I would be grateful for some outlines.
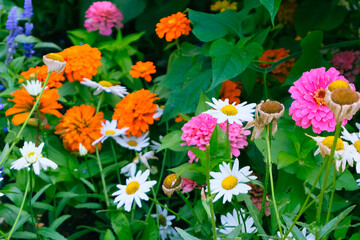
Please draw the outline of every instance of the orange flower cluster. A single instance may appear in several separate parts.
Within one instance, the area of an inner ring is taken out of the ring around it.
[[[280,6],[276,15],[276,19],[281,23],[285,24],[286,25],[292,25],[294,24],[295,12],[298,6],[298,2],[297,4],[296,0],[285,0],[287,1],[283,1]]]
[[[179,38],[182,34],[184,35],[188,35],[191,30],[190,24],[190,20],[186,17],[186,15],[180,12],[177,13],[172,15],[161,19],[159,23],[156,24],[156,32],[159,37],[159,38],[163,38],[165,36],[166,41],[170,42],[171,40]]]
[[[41,82],[45,82],[48,73],[48,69],[46,65],[42,65],[44,66],[38,66],[29,68],[29,70],[21,73],[21,77],[22,75],[25,79],[29,80],[31,74],[35,74],[37,75],[37,79]],[[52,72],[51,72],[47,86],[50,88],[59,88],[61,85],[62,87],[62,81],[66,80],[65,79],[65,78],[62,71],[62,73],[58,73],[54,71]],[[18,81],[21,83],[24,82],[24,79],[21,78],[20,77]]]
[[[127,132],[128,135],[135,135],[139,137],[149,129],[149,125],[153,124],[154,120],[153,115],[156,113],[157,105],[153,103],[155,100],[159,99],[155,94],[150,92],[150,90],[141,89],[141,90],[135,92],[127,95],[117,104],[112,118],[113,119],[118,121],[117,128],[129,127],[129,130]]]
[[[218,0],[220,1],[217,1],[213,4],[210,6],[210,10],[213,11],[218,11],[222,12],[228,9],[233,9],[231,10],[237,11],[237,4],[239,3],[235,2],[232,3],[228,0],[222,0],[224,1]]]
[[[222,100],[229,99],[229,103],[232,104],[230,103],[236,102],[236,104],[238,104],[240,103],[240,99],[239,98],[241,94],[242,83],[238,81],[235,82],[230,80],[229,80],[222,82],[222,88],[220,91],[220,97]]]
[[[64,70],[67,78],[70,82],[75,81],[83,81],[83,78],[87,78],[91,80],[93,76],[97,75],[97,69],[101,64],[100,60],[101,58],[101,52],[97,48],[93,48],[87,44],[79,46],[73,46],[66,49],[59,53],[58,54],[62,56],[66,62],[65,70]]]
[[[7,110],[5,113],[6,116],[17,114],[12,118],[13,125],[19,125],[25,122],[26,119],[29,115],[31,110],[35,103],[36,99],[28,93],[26,89],[20,89],[10,94],[15,97],[7,100],[15,103],[15,105]],[[57,109],[61,109],[63,106],[56,101],[59,97],[58,90],[56,89],[45,89],[41,97],[39,104],[40,117],[45,120],[45,114],[52,114],[60,118],[62,115]]]
[[[289,60],[278,65],[277,66],[273,71],[272,69],[271,75],[280,82],[283,83],[285,82],[286,78],[289,74],[290,71],[294,65],[295,61],[295,59],[293,58]],[[275,62],[285,57],[289,56],[289,50],[286,50],[283,48],[279,49],[269,50],[264,51],[263,55],[258,59],[261,61],[266,61]],[[259,63],[259,66],[263,68],[268,68],[272,65],[268,63]]]
[[[131,68],[132,70],[129,72],[132,77],[135,78],[143,77],[147,82],[150,82],[152,79],[153,78],[149,75],[156,73],[156,69],[153,63],[153,62],[150,61],[144,62],[139,61],[135,64],[137,65],[132,65]]]
[[[94,141],[102,136],[100,129],[102,127],[101,123],[104,122],[103,116],[102,112],[97,113],[94,107],[86,105],[79,106],[75,106],[68,110],[61,120],[59,124],[55,128],[56,131],[55,134],[59,134],[63,141],[64,147],[71,152],[78,151],[79,149],[79,142],[87,149],[89,153],[95,152],[96,148],[95,146],[91,145]],[[101,149],[101,143],[98,144],[99,149]]]

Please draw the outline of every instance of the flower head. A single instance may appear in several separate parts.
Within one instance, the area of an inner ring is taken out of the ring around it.
[[[338,53],[334,55],[331,61],[330,61],[333,65],[340,73],[340,74],[344,75],[349,82],[354,82],[355,80],[355,76],[360,73],[360,67],[359,63],[360,59],[360,51],[344,51]]]
[[[22,124],[26,119],[35,103],[36,99],[35,97],[31,96],[29,92],[25,89],[20,89],[11,94],[15,98],[7,100],[16,103],[4,113],[7,116],[16,114],[12,119],[13,124],[18,125]],[[45,89],[40,100],[39,105],[40,117],[45,120],[45,114],[51,114],[61,118],[62,114],[56,109],[61,109],[62,105],[57,102],[59,95],[57,89]]]
[[[280,82],[284,83],[290,71],[294,65],[295,61],[295,57],[287,61],[283,62],[278,65],[277,65],[275,69],[271,71],[271,75]],[[275,62],[279,60],[288,56],[289,56],[289,51],[291,50],[286,50],[283,48],[279,49],[269,50],[265,50],[263,54],[259,59],[261,61],[266,61]],[[259,66],[263,68],[267,68],[271,67],[271,64],[267,63],[263,63],[261,62],[260,61]]]
[[[29,68],[28,71],[22,72],[21,74],[25,79],[30,80],[31,76],[36,73],[36,78],[41,82],[45,82],[48,72],[48,67],[45,65],[42,66],[38,66]],[[59,73],[52,71],[50,75],[47,85],[47,87],[52,88],[58,88],[63,85],[62,84],[62,83],[65,79],[64,75],[63,77],[63,72]],[[20,78],[17,80],[21,83],[24,82],[24,79]]]
[[[153,78],[149,75],[156,73],[156,69],[152,61],[143,62],[139,61],[135,64],[137,65],[132,65],[131,68],[132,70],[128,73],[134,78],[138,78],[142,77],[143,78],[148,82],[150,82],[152,79]]]
[[[158,204],[157,207],[157,214],[152,214],[150,215],[154,218],[159,218],[159,224],[160,222],[159,229],[159,233],[161,237],[161,240],[165,240],[170,235],[175,236],[179,235],[178,234],[172,226],[171,227],[172,223],[171,221],[175,219],[177,217],[173,215],[168,215],[168,210],[164,208],[163,210]]]
[[[237,104],[241,103],[239,98],[241,94],[241,91],[242,83],[238,81],[236,81],[236,82],[229,80],[222,82],[222,89],[220,90],[220,94],[221,100],[225,101],[225,99],[229,99],[229,103],[234,103],[234,101]]]
[[[148,133],[147,131],[146,133],[140,136],[141,137],[133,136],[129,136],[124,135],[120,137],[115,138],[116,142],[120,145],[131,150],[140,151],[149,145],[149,138],[147,137]]]
[[[117,121],[115,120],[110,121],[106,120],[106,122],[101,122],[102,126],[100,130],[102,136],[93,142],[92,145],[95,145],[100,142],[102,143],[107,139],[110,137],[114,138],[115,140],[117,136],[118,137],[124,134],[128,129],[127,127],[120,129],[117,128]]]
[[[251,140],[259,138],[262,131],[263,131],[264,127],[272,123],[272,134],[275,134],[277,130],[277,122],[279,118],[283,115],[284,111],[284,105],[276,101],[266,100],[266,102],[262,101],[261,102],[261,103],[256,106],[255,116],[255,120],[248,123],[245,127],[245,129],[249,128],[252,126],[254,126],[253,132],[251,138]]]
[[[96,82],[86,78],[83,78],[83,82],[82,80],[81,84],[92,88],[95,88],[94,95],[98,95],[99,94],[103,91],[108,92],[106,93],[111,93],[120,97],[124,97],[127,93],[128,94],[126,87],[119,85],[114,85],[108,81],[103,80],[99,82]]]
[[[180,176],[178,176],[174,173],[169,175],[164,179],[163,183],[162,188],[165,194],[169,197],[171,197],[174,192],[181,189],[183,184],[182,177]]]
[[[353,143],[346,148],[342,157],[343,168],[341,169],[345,170],[345,167],[347,161],[351,167],[352,165],[353,167],[353,161],[357,162],[356,163],[356,172],[360,174],[360,132],[354,133],[349,133],[343,126],[343,130],[341,138],[345,140],[350,142]]]
[[[183,133],[180,139],[186,142],[181,144],[183,145],[194,146],[199,149],[204,150],[206,149],[206,144],[210,142],[211,135],[217,123],[217,119],[208,114],[203,113],[194,117],[183,126],[182,129]],[[231,154],[237,157],[241,154],[239,149],[242,149],[248,145],[246,138],[247,135],[250,135],[251,131],[243,129],[241,124],[235,122],[229,125],[229,138],[231,149]],[[190,162],[191,164],[195,158],[197,162],[196,156],[189,150],[188,155],[190,158]],[[226,132],[226,122],[224,122],[219,124],[223,131]]]
[[[146,201],[149,199],[145,193],[150,191],[150,188],[156,184],[156,181],[146,181],[150,174],[150,170],[147,170],[143,173],[140,171],[137,172],[136,176],[130,178],[126,180],[126,185],[121,185],[119,184],[116,186],[119,190],[113,193],[112,196],[116,196],[113,203],[117,203],[117,209],[125,205],[125,211],[130,212],[133,201],[135,200],[136,204],[141,208],[142,207],[141,203],[141,199]]]
[[[42,88],[41,83],[40,84],[39,80],[34,80],[36,81],[27,81],[26,85],[24,84],[21,85],[27,90],[27,91],[31,96],[36,97],[41,92]]]
[[[126,165],[121,169],[120,173],[125,174],[125,176],[134,176],[136,170],[136,166],[139,162],[139,160],[144,164],[147,169],[151,170],[151,168],[148,162],[149,159],[159,159],[154,155],[154,151],[150,151],[143,154],[140,151],[139,156],[140,157],[135,157],[132,161],[132,162]]]
[[[118,122],[118,128],[129,127],[129,129],[127,132],[128,135],[135,135],[139,137],[144,133],[148,131],[150,125],[154,123],[154,119],[153,117],[157,109],[157,105],[153,103],[155,100],[159,99],[155,94],[150,92],[150,90],[141,89],[135,92],[129,94],[122,99],[116,106],[112,119],[117,120]]]
[[[99,30],[101,35],[111,35],[112,31],[112,26],[118,29],[123,27],[123,24],[120,22],[123,20],[123,16],[119,9],[114,4],[109,1],[100,1],[98,2],[94,2],[85,13],[85,19],[84,25],[87,31],[94,31]]]
[[[69,150],[70,152],[79,151],[79,145],[80,143],[91,153],[95,152],[95,146],[91,145],[95,140],[101,138],[101,131],[100,133],[101,123],[104,121],[102,112],[96,113],[95,108],[91,106],[85,105],[75,106],[68,110],[55,128],[55,134],[59,134],[63,142],[65,148]],[[96,145],[101,149],[101,144]]]
[[[296,0],[286,0],[281,2],[280,6],[276,15],[276,19],[281,23],[285,24],[286,25],[291,25],[294,23],[295,13],[296,10],[298,6],[298,4]]]
[[[226,164],[224,161],[220,166],[220,172],[210,172],[210,175],[214,178],[210,180],[211,194],[217,194],[213,201],[215,202],[223,196],[223,205],[227,201],[231,202],[232,196],[235,195],[235,196],[241,193],[246,194],[251,188],[247,183],[249,183],[251,178],[253,180],[257,178],[256,176],[251,176],[252,171],[250,171],[250,167],[248,166],[239,169],[239,162],[237,158],[236,158],[232,169],[230,169],[230,164]]]
[[[12,166],[9,168],[12,169],[18,170],[29,167],[31,164],[36,175],[39,175],[41,169],[47,170],[48,167],[55,169],[57,168],[57,164],[56,164],[52,161],[48,159],[43,157],[41,153],[44,145],[44,143],[41,143],[37,148],[34,143],[30,142],[24,142],[24,146],[20,149],[22,156],[21,158],[13,162],[12,161]]]
[[[158,38],[162,38],[165,36],[166,41],[170,42],[171,41],[178,38],[182,35],[188,35],[191,30],[190,24],[190,20],[186,17],[186,15],[180,12],[177,13],[172,15],[161,19],[159,23],[156,24],[156,34],[160,37]]]
[[[59,73],[63,72],[65,67],[66,63],[64,59],[61,55],[53,53],[49,53],[49,54],[43,56],[43,61],[48,68],[48,72],[52,72],[55,71],[58,73]]]
[[[233,214],[229,213],[220,217],[221,223],[221,224],[224,228],[225,229],[220,229],[220,232],[224,234],[228,234],[232,232],[238,225],[242,226],[241,228],[241,232],[244,233],[256,233],[257,231],[256,227],[254,226],[254,222],[253,218],[249,215],[246,219],[245,216],[245,212],[242,208],[237,213],[236,209],[233,209]]]
[[[24,3],[24,12],[25,13],[21,14],[20,18],[31,18],[32,14],[33,16],[33,11],[32,0],[25,0]]]
[[[75,81],[83,81],[83,78],[87,78],[91,80],[93,76],[97,75],[97,69],[101,64],[100,60],[101,58],[101,52],[97,48],[93,48],[87,44],[79,46],[73,46],[65,49],[58,54],[62,56],[66,62],[65,70],[65,74],[67,78],[70,82]]]
[[[334,132],[336,123],[334,115],[326,104],[325,101],[326,89],[329,84],[337,80],[341,80],[348,82],[343,76],[339,75],[339,73],[336,69],[330,68],[327,72],[323,66],[323,68],[313,69],[308,72],[303,73],[302,77],[295,81],[293,86],[290,87],[289,91],[294,100],[289,109],[289,113],[295,121],[297,125],[307,129],[312,124],[312,130],[316,133],[320,133],[323,131]],[[352,84],[349,85],[353,88]],[[346,120],[342,123],[345,124]]]
[[[228,0],[217,0],[215,3],[210,6],[210,10],[213,11],[218,11],[222,12],[228,9],[233,9],[231,10],[237,11],[237,2],[232,2],[232,3]]]

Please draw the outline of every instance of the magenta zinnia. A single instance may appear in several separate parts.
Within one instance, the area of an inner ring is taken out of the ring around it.
[[[189,121],[182,127],[183,133],[181,139],[186,142],[181,144],[183,145],[194,146],[199,149],[204,150],[206,149],[206,144],[210,142],[211,135],[217,123],[217,119],[208,114],[203,113],[194,117]],[[242,125],[235,123],[229,125],[229,137],[231,148],[231,154],[237,157],[241,154],[239,149],[242,149],[248,145],[247,138],[246,136],[252,133],[248,130],[243,130]],[[192,163],[195,158],[197,162],[196,156],[190,151],[188,153],[190,160],[189,162]],[[226,122],[224,122],[219,124],[222,129],[226,132]]]
[[[109,1],[103,1],[99,2],[94,2],[85,13],[86,21],[85,19],[84,25],[87,31],[94,31],[99,30],[101,35],[110,35],[112,32],[112,27],[118,28],[122,28],[124,25],[120,22],[123,20],[123,16],[119,9],[115,5]]]
[[[358,64],[360,60],[360,51],[344,51],[338,53],[334,55],[332,60],[330,62],[332,63],[335,68],[339,70],[340,74],[344,75],[349,81],[349,82],[353,82],[355,81],[355,77],[360,71],[360,65],[358,65]]]
[[[336,123],[334,115],[325,103],[326,87],[332,82],[336,80],[342,80],[348,82],[335,68],[330,68],[327,72],[323,66],[322,68],[313,69],[308,72],[303,73],[302,77],[294,82],[294,86],[290,87],[289,91],[294,100],[289,109],[289,113],[296,122],[296,125],[307,128],[312,125],[313,132],[320,133],[323,131],[334,132]],[[351,88],[355,89],[354,85],[350,84]],[[343,124],[346,124],[347,120],[344,120]]]

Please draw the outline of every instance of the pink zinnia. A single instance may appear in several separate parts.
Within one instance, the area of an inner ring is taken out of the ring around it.
[[[323,131],[333,132],[335,130],[336,122],[333,114],[325,103],[324,99],[327,86],[332,82],[336,80],[343,80],[349,82],[334,68],[330,68],[327,72],[324,67],[321,68],[313,69],[308,72],[303,73],[302,77],[297,80],[289,90],[291,96],[294,100],[289,109],[289,113],[296,122],[296,125],[307,128],[312,125],[313,132],[320,134]],[[350,84],[351,88],[355,89],[354,85]],[[346,124],[347,120],[344,120],[343,124]]]
[[[186,142],[181,144],[183,145],[194,146],[202,150],[206,150],[206,144],[210,142],[211,135],[216,125],[217,119],[208,114],[203,113],[194,117],[189,121],[182,127],[183,133],[181,139]],[[243,149],[248,144],[246,136],[252,133],[248,130],[243,130],[242,125],[235,123],[229,125],[229,137],[231,148],[231,154],[237,157],[241,154],[239,149]],[[191,164],[195,158],[197,162],[196,156],[190,151],[188,151],[188,155],[190,158],[190,162]],[[222,129],[226,132],[226,122],[222,122],[224,123],[219,124]]]
[[[119,28],[123,28],[123,24],[120,22],[123,20],[123,16],[119,9],[112,3],[108,1],[103,1],[99,2],[94,2],[88,9],[85,14],[86,19],[84,25],[87,31],[93,31],[100,30],[100,35],[110,35],[112,32],[112,27]]]
[[[182,184],[183,182],[182,189],[182,193],[189,192],[193,191],[194,188],[199,186],[196,181],[195,181],[191,179],[186,178],[182,178]]]
[[[335,68],[339,70],[340,74],[344,75],[349,81],[350,82],[354,82],[355,80],[355,75],[359,74],[360,70],[360,65],[358,65],[358,64],[360,60],[360,51],[344,51],[338,53],[333,56],[333,58],[330,62],[332,63]]]

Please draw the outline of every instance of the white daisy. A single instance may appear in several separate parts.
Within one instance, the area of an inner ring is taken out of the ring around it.
[[[225,101],[220,100],[222,99],[217,100],[214,98],[212,98],[213,103],[207,102],[206,103],[212,107],[215,108],[204,112],[204,113],[208,114],[216,118],[217,118],[217,123],[221,123],[227,121],[231,124],[234,122],[239,123],[237,124],[242,124],[242,121],[252,121],[254,118],[254,114],[253,114],[255,110],[256,104],[254,103],[246,105],[247,101],[237,105],[235,105],[236,103],[229,104],[229,99],[225,99]]]
[[[98,83],[89,79],[85,78],[84,77],[82,82],[80,82],[81,84],[92,88],[96,88],[94,95],[97,95],[104,91],[108,93],[113,93],[113,94],[118,96],[123,97],[128,94],[126,87],[119,85],[114,85],[108,81],[103,80],[99,82]]]
[[[305,228],[303,228],[301,232],[306,239],[307,240],[315,240],[315,236],[311,233],[310,232],[307,236],[306,233],[307,235],[307,229]],[[294,238],[292,233],[290,232],[287,236],[285,240],[295,240],[295,238]],[[281,236],[280,232],[278,230],[277,235],[280,238],[278,239],[282,239]],[[272,239],[270,238],[270,240],[274,240]],[[287,231],[286,228],[285,231]]]
[[[88,152],[86,148],[80,143],[79,144],[79,152],[80,156],[84,156],[87,155]]]
[[[41,84],[39,80],[33,80],[31,81],[27,81],[26,84],[27,85],[23,84],[22,85],[27,91],[30,95],[35,97],[41,92],[42,88]]]
[[[30,141],[31,142],[25,142],[23,148],[20,148],[20,151],[23,157],[13,162],[12,163],[12,167],[11,165],[10,169],[20,170],[20,169],[29,167],[31,164],[33,167],[34,171],[36,175],[39,175],[41,169],[47,170],[48,167],[52,167],[50,168],[55,169],[57,168],[57,164],[56,164],[52,161],[48,159],[43,157],[41,153],[44,145],[44,143],[41,143],[38,148],[37,146],[36,148],[35,144]]]
[[[323,156],[321,157],[325,157],[325,155],[330,155],[332,144],[333,146],[334,136],[321,137],[319,136],[314,137],[306,134],[309,137],[316,141],[317,145],[318,145],[318,149],[315,151],[314,156],[320,153]],[[336,148],[335,147],[334,159],[338,160],[342,158],[344,152],[346,147],[348,147],[348,143],[341,140],[343,139],[339,138],[338,137]]]
[[[157,151],[160,147],[161,145],[162,144],[156,141],[152,140],[151,139],[151,143],[150,147],[153,151]],[[163,137],[163,136],[160,135],[159,138],[160,142]]]
[[[237,195],[241,193],[246,194],[252,188],[245,183],[250,182],[250,179],[256,179],[256,176],[250,176],[251,172],[249,166],[246,166],[239,170],[239,162],[237,157],[234,162],[233,169],[230,169],[230,163],[226,164],[224,161],[220,167],[220,172],[210,172],[210,174],[214,179],[210,179],[211,194],[217,194],[213,201],[216,201],[224,195],[223,202],[224,203],[227,201],[231,201],[233,195]]]
[[[164,109],[163,110],[164,106],[161,106],[157,105],[157,108],[154,115],[153,114],[153,119],[156,119],[161,117],[163,113]]]
[[[220,229],[220,232],[224,234],[228,234],[232,232],[236,227],[240,225],[242,226],[241,231],[243,233],[256,233],[257,231],[256,227],[254,226],[254,222],[253,218],[249,216],[245,219],[245,212],[242,208],[237,213],[236,209],[233,209],[233,214],[229,213],[228,213],[224,216],[223,214],[220,219],[222,225],[225,229]],[[244,225],[244,220],[245,220],[245,224]]]
[[[2,168],[0,168],[0,182],[3,180],[2,175]],[[4,194],[0,192],[0,196],[1,198]]]
[[[357,162],[356,163],[356,169],[357,173],[360,173],[360,133],[349,133],[343,126],[343,130],[341,138],[345,140],[350,141],[352,144],[345,149],[343,156],[344,162],[348,161],[350,166],[353,166],[353,161]],[[359,127],[357,122],[356,126]]]
[[[171,221],[175,219],[177,217],[173,215],[168,215],[168,210],[166,209],[162,209],[158,204],[157,207],[157,214],[152,214],[150,215],[154,218],[157,218],[158,216],[160,225],[159,228],[159,232],[162,240],[164,240],[170,235],[175,236],[179,235],[178,234],[172,226],[171,227],[172,223]]]
[[[149,138],[147,138],[148,132],[146,132],[146,133],[139,137],[133,136],[133,135],[129,137],[125,135],[115,138],[116,142],[120,145],[131,150],[141,151],[141,149],[147,147],[149,144]]]
[[[125,134],[125,133],[129,128],[127,127],[119,129],[117,127],[117,120],[112,120],[111,122],[107,120],[106,121],[104,124],[102,121],[102,127],[100,131],[101,131],[102,136],[93,142],[92,145],[95,145],[101,141],[102,144],[107,138],[111,137],[115,139],[115,138],[120,136],[121,135]]]
[[[113,203],[118,203],[116,208],[121,208],[124,204],[125,211],[130,212],[133,201],[135,200],[136,204],[141,208],[142,207],[141,203],[141,199],[147,201],[149,198],[145,193],[150,191],[150,188],[156,184],[156,181],[146,181],[151,171],[147,170],[143,173],[140,171],[137,172],[136,176],[128,178],[126,181],[126,185],[122,185],[118,184],[117,187],[119,190],[113,193],[112,196],[116,196]]]
[[[139,162],[139,158],[136,156],[132,161],[132,162],[126,165],[122,168],[120,173],[125,175],[126,176],[130,177],[134,176],[136,170],[136,166]],[[139,153],[140,161],[145,165],[147,169],[151,170],[151,168],[149,164],[148,163],[148,159],[159,159],[155,156],[154,155],[154,151],[151,151],[147,152],[145,154]]]

